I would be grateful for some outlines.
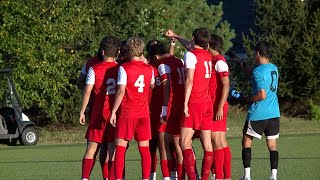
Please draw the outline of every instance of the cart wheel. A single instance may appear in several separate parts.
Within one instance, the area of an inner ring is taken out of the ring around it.
[[[20,138],[20,143],[24,145],[35,145],[37,143],[38,139],[38,135],[34,127],[29,127],[25,128]]]

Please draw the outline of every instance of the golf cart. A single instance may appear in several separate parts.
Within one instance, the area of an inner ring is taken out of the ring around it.
[[[11,145],[15,145],[18,140],[23,145],[35,145],[38,140],[38,135],[35,129],[35,124],[29,120],[29,119],[22,111],[19,98],[16,91],[12,76],[12,69],[8,68],[2,69],[0,67],[0,140],[4,140]]]

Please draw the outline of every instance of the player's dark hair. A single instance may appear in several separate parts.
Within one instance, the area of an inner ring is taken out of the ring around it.
[[[211,37],[209,44],[210,48],[216,50],[214,51],[218,51],[221,55],[222,54],[224,42],[222,37],[218,35],[214,34],[212,34]]]
[[[100,49],[99,47],[101,57],[102,55],[102,51],[104,51],[104,57],[110,57],[114,58],[118,56],[121,45],[121,40],[114,36],[107,36],[103,38],[100,43]]]
[[[195,30],[194,30],[192,34],[192,37],[193,35],[195,45],[197,45],[205,49],[208,49],[208,45],[210,41],[210,34],[208,30],[204,28],[199,28]]]
[[[157,55],[162,55],[166,53],[165,46],[161,41],[157,40],[150,40],[147,44],[146,48],[147,52],[147,58],[150,63],[154,63],[155,57]]]
[[[270,58],[271,56],[271,52],[272,48],[270,43],[266,41],[260,41],[256,44],[255,49],[255,51],[259,52],[260,56],[267,58]]]
[[[127,50],[123,47],[125,47],[126,42],[125,40],[121,42],[120,52],[117,60],[118,64],[122,64],[130,61],[130,60]]]

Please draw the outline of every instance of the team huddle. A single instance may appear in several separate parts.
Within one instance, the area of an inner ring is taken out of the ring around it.
[[[131,37],[125,43],[113,36],[107,36],[101,40],[97,56],[89,59],[83,67],[77,84],[83,91],[79,122],[83,125],[86,123],[86,113],[89,117],[89,125],[85,136],[87,140],[87,147],[82,163],[82,180],[88,180],[98,153],[102,170],[103,178],[107,180],[120,180],[125,179],[125,154],[129,146],[128,142],[134,138],[137,142],[141,158],[142,179],[155,180],[158,161],[156,150],[159,149],[161,171],[164,180],[179,179],[197,180],[195,179],[208,180],[212,172],[212,179],[231,179],[231,152],[226,139],[229,85],[229,70],[226,60],[222,54],[223,48],[223,39],[203,28],[193,30],[192,41],[188,41],[176,34],[171,30],[166,31],[166,36],[172,40],[168,51],[160,40],[151,40],[146,45],[140,37]],[[260,138],[263,133],[267,136],[272,172],[270,179],[275,180],[278,161],[275,140],[279,135],[279,115],[276,94],[278,79],[276,66],[268,62],[266,63],[271,66],[259,68],[265,73],[271,69],[271,86],[267,88],[270,78],[266,80],[261,72],[257,70],[259,66],[252,71],[252,76],[260,80],[254,85],[255,91],[252,97],[245,99],[251,105],[243,132],[243,149],[244,175],[241,179],[250,180],[250,166],[252,137]],[[201,172],[197,173],[196,160],[196,153],[192,147],[192,143],[195,138],[200,138],[203,150],[203,156]],[[264,42],[259,49],[259,42],[256,47],[257,59],[268,59],[269,53],[268,47]],[[182,60],[174,56],[174,47],[177,40],[188,50]],[[270,102],[260,104],[267,97],[272,96],[271,103],[277,102],[266,112],[261,112]],[[147,52],[146,57],[144,53],[145,48]],[[267,119],[263,114],[267,114]]]

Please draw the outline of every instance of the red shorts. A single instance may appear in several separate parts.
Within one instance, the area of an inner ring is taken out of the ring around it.
[[[209,102],[197,103],[189,103],[188,105],[188,109],[190,116],[188,117],[184,117],[181,127],[190,128],[194,129],[195,130],[211,130],[212,119],[213,113],[212,103],[211,100]]]
[[[220,132],[218,131],[226,132],[227,128],[227,120],[228,108],[228,104],[226,103],[223,107],[223,118],[220,120],[216,121],[215,118],[215,113],[217,112],[217,108],[214,107],[214,111],[212,125],[211,131],[214,132]]]
[[[168,120],[166,128],[166,133],[168,133],[176,136],[179,135],[180,135],[181,124],[184,119],[184,116],[183,107],[178,107],[180,108],[171,109],[168,115]]]
[[[109,135],[109,134],[107,131],[107,127],[108,123],[110,126],[110,123],[106,121],[105,120],[101,114],[101,116],[97,115],[92,115],[90,119],[89,123],[85,137],[87,140],[99,143],[106,142],[106,140]]]
[[[146,117],[142,118],[120,118],[117,120],[116,129],[116,138],[120,139],[124,139],[130,141],[134,137],[136,141],[143,141],[150,140],[151,138],[151,134],[150,119],[149,117]]]

